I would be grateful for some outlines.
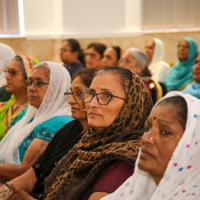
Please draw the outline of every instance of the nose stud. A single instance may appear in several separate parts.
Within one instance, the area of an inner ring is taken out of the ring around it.
[[[153,141],[153,138],[150,138],[151,141]]]

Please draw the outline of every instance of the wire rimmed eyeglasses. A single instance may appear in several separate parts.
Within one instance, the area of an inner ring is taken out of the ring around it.
[[[118,96],[116,96],[106,92],[96,93],[93,92],[89,90],[85,90],[87,91],[83,91],[81,95],[82,95],[82,98],[85,103],[90,103],[95,96],[96,96],[97,100],[98,103],[102,105],[107,105],[113,97],[118,98],[123,100],[127,100],[126,99]]]

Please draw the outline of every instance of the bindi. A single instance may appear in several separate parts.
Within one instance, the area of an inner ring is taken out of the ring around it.
[[[99,87],[96,88],[99,89]]]
[[[152,119],[156,120],[156,117],[155,117]]]

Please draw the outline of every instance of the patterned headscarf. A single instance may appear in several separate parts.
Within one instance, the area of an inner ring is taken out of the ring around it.
[[[119,114],[110,126],[99,132],[97,132],[92,128],[88,129],[80,141],[68,154],[64,156],[45,181],[45,199],[59,199],[78,200],[96,178],[105,164],[111,160],[122,160],[134,166],[140,144],[142,132],[140,128],[143,128],[144,122],[146,118],[149,114],[152,107],[152,101],[150,96],[143,83],[142,79],[137,75],[133,73],[132,76],[132,80],[130,89],[124,104]]]
[[[140,152],[136,162],[136,166],[134,174],[129,178],[113,193],[103,198],[102,200],[113,200],[117,199],[124,200],[172,200],[178,200],[182,199],[187,200],[200,200],[200,161],[199,157],[200,147],[200,137],[199,133],[200,127],[200,108],[200,100],[188,94],[183,94],[180,92],[169,92],[164,98],[175,96],[180,96],[184,98],[187,104],[187,111],[188,109],[186,127],[182,137],[172,155],[165,172],[163,177],[160,182],[158,187],[152,177],[149,173],[143,171],[138,168],[138,164],[140,157]]]
[[[19,58],[22,62],[22,65],[20,65],[22,72],[26,75],[24,76],[25,80],[29,78],[27,77],[29,77],[34,66],[35,65],[39,63],[39,61],[36,61],[38,60],[32,57],[30,57],[26,55],[18,55],[16,56],[15,57],[15,58]]]
[[[6,124],[6,121],[7,111],[12,105],[15,100],[15,99],[14,95],[12,95],[9,101],[5,103],[5,105],[4,106],[0,108],[0,128],[1,126],[0,133],[0,141],[1,141],[7,132],[9,128]],[[29,56],[22,55],[18,55],[13,58],[21,60],[19,61],[20,63],[19,64],[22,71],[25,75],[24,76],[25,81],[29,75],[30,76],[31,69],[33,68],[33,63]],[[18,112],[17,115],[19,114]]]

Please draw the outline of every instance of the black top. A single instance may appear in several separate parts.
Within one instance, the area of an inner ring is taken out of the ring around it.
[[[4,86],[0,88],[0,102],[6,102],[10,99],[12,94],[11,93],[6,91],[6,86]]]
[[[66,68],[70,74],[71,78],[73,77],[73,74],[79,70],[83,69],[86,67],[80,62],[77,62],[73,63],[69,65],[65,66],[65,64],[64,67],[66,67]]]
[[[42,154],[33,165],[32,167],[34,168],[37,179],[37,181],[33,189],[33,193],[31,195],[35,198],[39,199],[43,199],[44,187],[44,182],[45,178],[49,175],[59,160],[66,154],[67,154],[70,149],[81,139],[82,135],[78,136],[79,134],[83,129],[82,125],[81,124],[78,120],[73,120],[67,124],[58,131],[54,137],[50,142],[45,150]]]

